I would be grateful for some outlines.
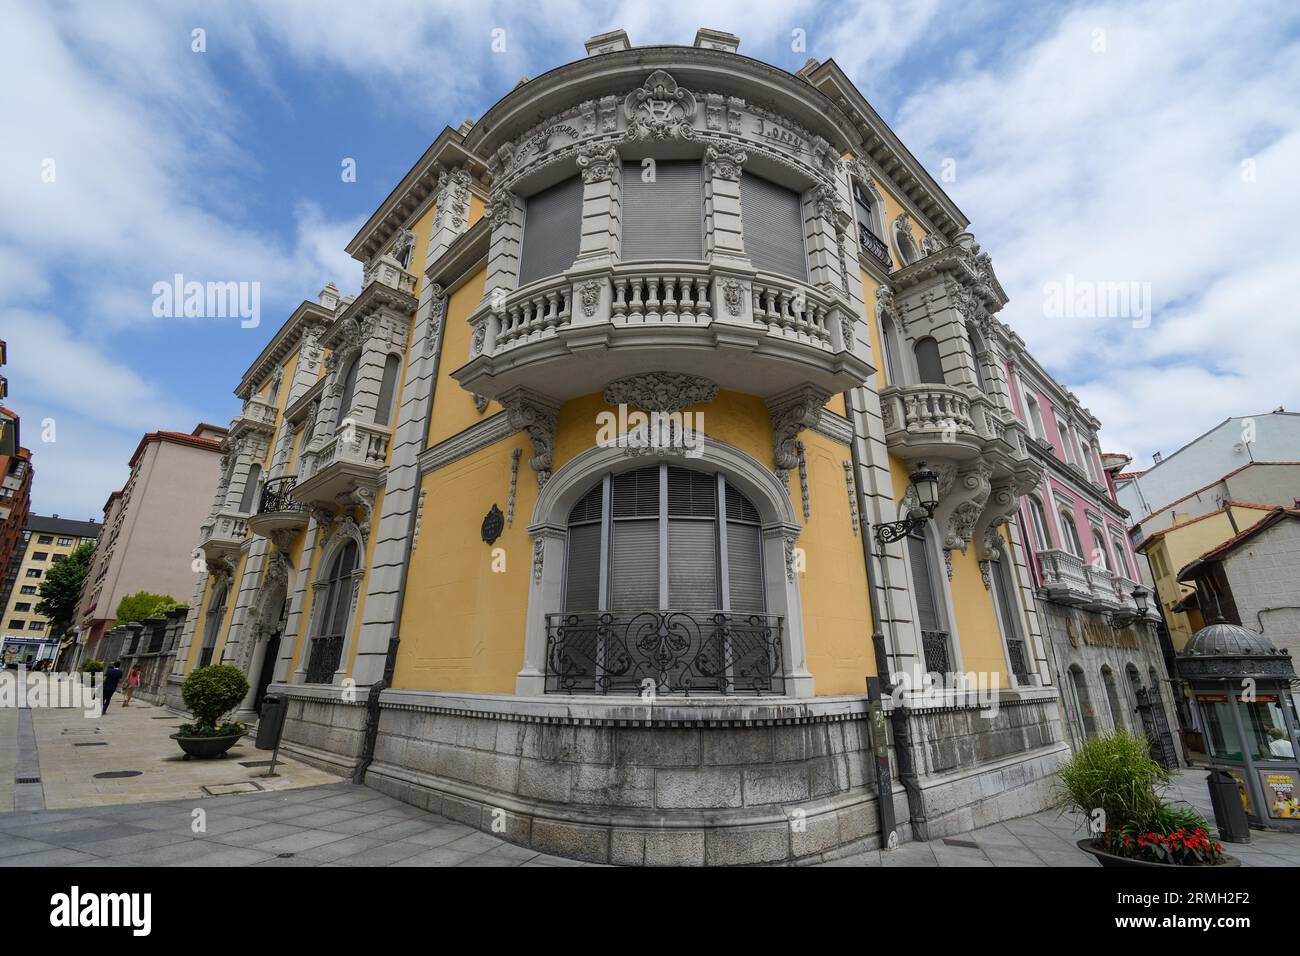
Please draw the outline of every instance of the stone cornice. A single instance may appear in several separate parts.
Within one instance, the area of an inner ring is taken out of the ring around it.
[[[778,110],[827,140],[840,155],[854,144],[854,126],[836,104],[809,84],[783,69],[742,55],[719,50],[680,46],[647,46],[586,58],[559,66],[516,87],[494,104],[464,139],[464,146],[480,155],[493,155],[500,147],[534,129],[540,117],[557,116],[581,102],[616,95],[620,101],[656,70],[666,70],[684,87],[735,96]],[[771,103],[756,97],[756,84],[762,85]]]
[[[437,469],[481,450],[515,434],[517,430],[511,423],[508,412],[502,411],[430,447],[420,454],[418,461],[421,474]]]
[[[368,284],[357,297],[332,323],[322,336],[319,343],[322,348],[335,349],[345,335],[351,322],[360,324],[382,310],[390,310],[408,317],[415,312],[418,302],[415,297],[378,281]]]
[[[482,175],[486,169],[485,163],[472,153],[463,148],[461,133],[448,127],[444,129],[348,244],[346,250],[353,258],[366,263],[382,250],[398,230],[411,224],[436,196],[439,176],[445,167],[467,165],[479,181],[471,184],[482,198],[486,198],[486,191],[482,183]]]
[[[235,394],[245,401],[252,396],[298,344],[305,326],[314,323],[324,326],[335,320],[333,311],[313,302],[305,301],[300,304],[263,349],[257,358],[249,367],[235,390]]]
[[[428,283],[442,285],[445,295],[451,295],[474,271],[475,267],[481,264],[487,256],[491,238],[491,225],[489,217],[485,215],[466,231],[458,236],[438,259],[428,267],[425,274]]]

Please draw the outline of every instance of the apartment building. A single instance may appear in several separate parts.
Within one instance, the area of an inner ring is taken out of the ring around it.
[[[65,519],[57,515],[43,516],[28,515],[21,546],[17,551],[15,582],[3,607],[3,615],[0,619],[0,656],[6,664],[17,663],[31,664],[41,660],[55,660],[62,635],[53,633],[50,621],[35,610],[41,599],[38,593],[40,584],[50,569],[82,544],[95,542],[102,527],[96,522]]]

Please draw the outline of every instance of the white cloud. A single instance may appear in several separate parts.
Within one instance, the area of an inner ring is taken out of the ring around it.
[[[957,181],[948,188],[966,213],[1012,299],[1002,317],[1025,337],[1031,351],[1101,417],[1106,445],[1145,458],[1154,450],[1176,447],[1230,415],[1300,404],[1295,313],[1300,277],[1285,237],[1300,216],[1300,193],[1294,172],[1300,165],[1300,51],[1294,43],[1295,8],[1279,4],[1238,5],[1095,4],[1072,8],[1047,34],[989,63],[979,60],[914,92],[900,109],[899,134],[936,171],[945,156],[957,161]],[[1083,321],[1046,318],[1043,287],[1069,275],[1081,280],[1150,282],[1156,310],[1149,329],[1120,318]],[[1254,159],[1256,179],[1242,178],[1245,159]]]

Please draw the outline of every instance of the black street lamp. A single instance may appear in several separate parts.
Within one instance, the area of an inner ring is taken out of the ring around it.
[[[1137,611],[1122,611],[1114,613],[1111,617],[1111,623],[1113,627],[1118,628],[1126,627],[1137,622],[1146,620],[1151,592],[1145,586],[1139,585],[1131,592]]]
[[[910,511],[906,517],[897,521],[877,524],[874,530],[877,541],[881,546],[901,539],[922,525],[932,517],[937,506],[939,495],[939,479],[937,474],[928,468],[925,462],[918,462],[918,467],[909,476],[911,487],[915,494],[918,506]]]

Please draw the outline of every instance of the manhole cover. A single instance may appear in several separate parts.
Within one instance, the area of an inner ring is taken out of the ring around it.
[[[213,785],[206,785],[202,788],[209,794],[214,796],[243,793],[261,792],[261,788],[251,781]]]
[[[107,746],[108,742],[86,742],[75,742],[74,746],[78,747],[95,746]]]
[[[270,766],[272,762],[271,760],[258,760],[256,761],[241,761],[239,765],[250,768]]]
[[[121,771],[110,771],[98,773],[93,775],[95,779],[106,779],[127,778],[142,775],[142,771],[128,770]]]
[[[287,859],[288,858],[293,858],[296,854],[293,852],[282,852],[277,854],[277,858]]]
[[[14,779],[16,784],[37,784],[41,783],[41,776],[28,776],[18,776]]]

